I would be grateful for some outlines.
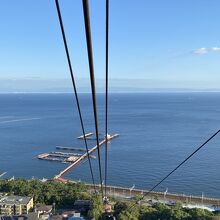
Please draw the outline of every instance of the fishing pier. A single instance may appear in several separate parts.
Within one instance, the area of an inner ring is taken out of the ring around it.
[[[70,147],[56,146],[56,149],[61,150],[69,151],[73,151],[86,152],[86,149],[82,148],[74,148]]]
[[[0,178],[4,176],[7,172],[2,172],[4,173],[0,173]]]
[[[87,152],[85,153],[80,157],[72,163],[65,169],[59,173],[59,174],[55,176],[55,180],[56,179],[61,177],[71,169],[81,162],[83,160],[89,156],[96,150],[97,150],[98,146],[97,144],[96,146],[95,146]],[[105,136],[103,140],[99,142],[99,146],[101,147],[106,141],[109,141],[119,136],[119,134],[115,134],[111,135],[108,135],[107,138]],[[87,135],[86,137],[88,137]],[[83,138],[84,140],[84,137]]]
[[[43,160],[54,161],[66,163],[71,162],[69,163],[76,161],[79,157],[79,155],[78,154],[74,154],[59,152],[52,152],[50,153],[45,153],[38,155],[38,159]]]
[[[56,146],[57,151],[46,153],[39,154],[37,157],[39,160],[43,160],[48,161],[65,163],[69,163],[71,164],[57,175],[56,174],[55,179],[62,177],[63,175],[82,161],[89,156],[91,158],[96,160],[96,156],[92,155],[91,154],[97,150],[98,146],[99,145],[97,145],[92,148],[88,150],[88,154],[85,148],[77,148],[60,146]],[[106,138],[105,136],[100,142],[99,140],[99,144],[100,148],[106,141],[109,141],[119,136],[119,134],[115,134],[111,135],[108,134]],[[89,139],[90,139],[93,134],[92,132],[85,134],[85,137],[82,135],[76,138],[79,139],[84,140],[84,138]]]
[[[84,135],[79,136],[78,139],[90,138],[93,134],[92,132],[85,134],[85,138]]]

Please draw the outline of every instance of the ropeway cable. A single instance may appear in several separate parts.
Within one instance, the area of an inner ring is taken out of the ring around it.
[[[109,0],[106,0],[106,79],[105,102],[106,100],[105,109],[105,136],[106,140],[105,145],[105,182],[104,180],[105,186],[105,199],[107,199],[107,182],[108,158],[108,60],[109,38]]]
[[[142,200],[148,195],[157,187],[163,182],[171,175],[180,167],[185,163],[195,154],[210,141],[220,132],[220,130],[219,130],[216,132],[210,137],[202,144],[194,151],[185,159],[177,166],[169,173],[161,180],[155,185],[147,192],[139,199],[136,202],[136,203]],[[129,208],[131,208],[136,204],[134,204]]]
[[[88,146],[86,138],[85,132],[82,115],[80,107],[80,105],[77,90],[73,73],[72,65],[69,53],[68,45],[67,42],[65,32],[61,14],[59,4],[59,0],[55,0],[57,12],[59,20],[60,28],[61,28],[62,36],[64,44],[66,54],[69,68],[70,73],[73,87],[75,95],[76,102],[79,115],[81,127],[83,133],[85,146],[86,148],[87,156],[88,158],[90,171],[94,188],[96,194],[96,189],[95,184],[93,172],[92,168],[91,161],[89,154]]]
[[[99,138],[98,119],[97,109],[96,98],[96,94],[95,81],[94,72],[93,55],[92,44],[91,33],[90,20],[89,9],[89,5],[88,0],[82,0],[83,6],[84,20],[86,37],[88,56],[89,66],[90,74],[90,78],[92,94],[93,108],[95,124],[96,137],[98,154],[99,168],[99,173],[101,190],[102,198],[103,200],[103,190],[102,173],[101,164],[100,149]]]

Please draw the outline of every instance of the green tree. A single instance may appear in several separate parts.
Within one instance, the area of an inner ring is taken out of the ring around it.
[[[73,205],[76,199],[90,199],[90,195],[88,193],[84,184],[80,183],[63,183],[52,181],[43,183],[43,182],[36,180],[31,180],[17,179],[12,181],[6,180],[0,180],[0,192],[4,192],[10,195],[30,196],[34,198],[34,203],[49,204],[56,203],[57,208],[72,208]]]
[[[192,209],[188,209],[188,214],[189,212],[190,218],[188,219],[197,220],[209,220],[209,219],[211,220],[213,215],[213,213],[212,213],[207,210],[200,209],[196,208]]]
[[[139,212],[138,207],[137,205],[133,205],[133,203],[131,206],[131,203],[123,202],[117,202],[114,206],[114,214],[117,220],[138,220],[139,216]]]
[[[88,215],[88,219],[93,219],[97,220],[101,219],[103,212],[103,205],[102,201],[100,197],[94,196],[92,199],[92,206],[91,210],[89,210],[87,217]]]

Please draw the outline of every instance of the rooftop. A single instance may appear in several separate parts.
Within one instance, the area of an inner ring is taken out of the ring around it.
[[[0,204],[25,204],[29,203],[29,202],[31,199],[31,197],[15,196],[0,196]]]
[[[42,205],[38,204],[37,206],[36,204],[36,211],[41,212],[51,212],[53,208],[52,205]]]
[[[38,218],[37,213],[32,213],[34,212],[27,214],[26,215],[12,216],[0,216],[0,220],[38,220]]]

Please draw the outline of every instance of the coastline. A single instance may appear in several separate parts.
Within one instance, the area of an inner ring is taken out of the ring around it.
[[[177,202],[194,204],[205,205],[220,206],[220,198],[206,197],[189,195],[174,193],[166,193],[158,191],[154,191],[150,193],[146,196],[145,200],[157,200],[161,202],[165,202],[166,201],[171,202],[175,201]],[[139,189],[133,189],[125,187],[115,186],[108,185],[106,188],[107,190],[107,194],[114,196],[114,195],[119,196],[123,196],[121,197],[127,199],[131,199],[135,197],[136,196],[142,196],[148,192],[147,190]],[[90,190],[94,189],[92,184],[85,183],[85,184]],[[97,188],[100,188],[100,185],[96,185]]]

